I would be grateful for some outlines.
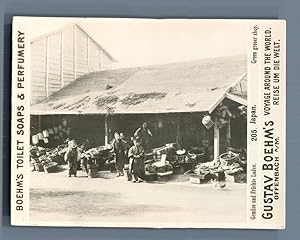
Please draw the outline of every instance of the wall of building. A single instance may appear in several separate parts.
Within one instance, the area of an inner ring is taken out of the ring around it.
[[[77,78],[89,72],[105,70],[109,70],[113,68],[113,58],[82,29],[76,25],[72,25],[49,35],[36,39],[31,42],[31,103],[37,102],[47,97],[73,81]]]
[[[111,133],[116,131],[125,133],[128,137],[132,137],[135,131],[146,121],[153,135],[151,139],[151,147],[160,147],[167,143],[176,142],[177,137],[181,137],[182,146],[186,148],[193,146],[201,146],[203,140],[209,140],[211,145],[213,146],[213,129],[207,130],[200,121],[202,121],[203,113],[179,113],[175,114],[138,114],[116,115],[111,116]],[[112,138],[112,134],[110,137],[110,140]]]

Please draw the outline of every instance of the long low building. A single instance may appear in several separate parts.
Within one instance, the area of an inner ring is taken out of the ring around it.
[[[157,146],[169,142],[173,142],[180,136],[185,146],[195,146],[200,145],[203,139],[207,139],[213,148],[215,157],[225,150],[220,146],[239,145],[246,146],[246,120],[238,114],[238,107],[247,105],[247,56],[235,56],[227,57],[143,67],[93,72],[84,75],[39,103],[31,106],[31,122],[33,134],[60,123],[62,118],[67,119],[72,126],[73,137],[78,138],[90,136],[98,144],[104,144],[111,140],[114,131],[121,131],[130,136],[144,122],[148,122],[153,132],[153,145]],[[232,115],[231,119],[225,127],[216,123],[220,106],[227,106]],[[201,121],[205,115],[210,115],[215,122],[214,127],[206,129]]]

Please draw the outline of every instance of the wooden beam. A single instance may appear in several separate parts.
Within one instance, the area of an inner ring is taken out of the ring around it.
[[[90,40],[96,44],[96,46],[99,46],[97,47],[103,50],[101,51],[104,51],[106,53],[107,57],[111,59],[113,62],[117,62],[117,60],[109,54],[109,52],[90,35],[80,24],[76,24],[77,28],[81,31],[86,35],[89,36]]]
[[[41,132],[42,131],[41,124],[41,115],[38,115],[38,132]]]
[[[176,118],[177,130],[177,143],[180,150],[182,147],[182,133],[181,129],[182,131],[181,126],[181,115],[180,115]]]
[[[77,24],[74,23],[69,23],[71,24],[68,24],[64,26],[59,28],[52,31],[50,31],[44,34],[38,36],[32,39],[31,39],[30,43],[32,43],[36,41],[44,39],[51,35],[53,35],[59,33],[61,31],[66,30],[64,29],[75,27],[73,26]]]
[[[225,96],[225,94],[224,94],[218,99],[217,100],[212,106],[211,105],[208,112],[211,114],[220,103],[224,100]]]
[[[208,112],[211,113],[213,112],[216,107],[221,103],[226,96],[226,92],[227,94],[231,88],[237,85],[240,81],[244,79],[247,74],[248,73],[244,73],[243,75],[236,79],[233,83],[229,85],[221,95],[217,98],[216,97],[217,101],[218,102],[216,102],[210,106]]]
[[[109,143],[109,116],[107,115],[105,115],[105,145],[108,145]]]
[[[226,143],[227,147],[230,147],[231,143],[231,121],[229,120],[228,124],[226,126]]]
[[[219,133],[219,128],[216,123],[216,120],[214,123],[214,159],[217,159],[219,156],[220,138]]]
[[[228,93],[227,92],[225,96],[227,96],[225,97],[240,104],[247,106],[247,100],[242,98],[242,97],[237,96],[233,94]]]

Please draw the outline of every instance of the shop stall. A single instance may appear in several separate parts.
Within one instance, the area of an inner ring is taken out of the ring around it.
[[[118,69],[84,76],[45,100],[31,107],[31,139],[33,148],[55,149],[64,144],[71,139],[76,139],[81,148],[82,160],[81,165],[91,177],[96,170],[113,170],[114,160],[110,152],[110,146],[114,132],[122,132],[130,139],[143,122],[147,122],[152,133],[150,149],[146,153],[145,171],[149,179],[163,178],[175,174],[194,174],[194,178],[205,181],[222,172],[226,175],[238,173],[237,169],[245,173],[246,166],[240,163],[242,152],[246,151],[247,128],[246,123],[247,117],[246,84],[247,76],[243,57],[233,57],[189,62],[185,63],[127,69]],[[225,164],[229,155],[235,156],[236,160],[229,164]],[[90,82],[105,81],[100,84],[88,89],[84,86],[91,86]],[[212,163],[217,160],[221,162],[217,167]],[[72,87],[76,89],[77,95],[72,95]]]

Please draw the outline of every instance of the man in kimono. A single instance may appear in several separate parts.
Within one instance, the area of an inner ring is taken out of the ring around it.
[[[75,178],[77,175],[78,162],[80,159],[80,155],[78,150],[77,145],[75,140],[70,140],[68,144],[68,149],[64,156],[65,160],[68,164],[68,176],[71,177],[71,175],[74,175]]]
[[[134,132],[134,137],[139,137],[141,141],[141,144],[146,152],[147,151],[150,149],[150,138],[153,136],[151,132],[148,127],[148,125],[145,121],[145,123],[143,123],[142,127],[137,129],[135,133]]]
[[[130,172],[133,176],[132,182],[143,182],[143,180],[145,173],[144,154],[144,149],[141,144],[141,140],[139,138],[135,138],[134,141],[134,146],[132,146],[129,150],[128,155],[130,163]]]
[[[124,142],[120,137],[119,133],[116,132],[114,135],[114,140],[112,144],[113,148],[112,151],[113,151],[116,162],[117,177],[122,176],[124,176],[123,167],[124,169],[124,163],[126,160],[126,146]]]
[[[121,132],[120,134],[120,138],[124,144],[125,150],[125,156],[124,163],[127,164],[129,163],[128,156],[128,152],[131,146],[130,141],[130,139],[126,137],[124,133]]]

